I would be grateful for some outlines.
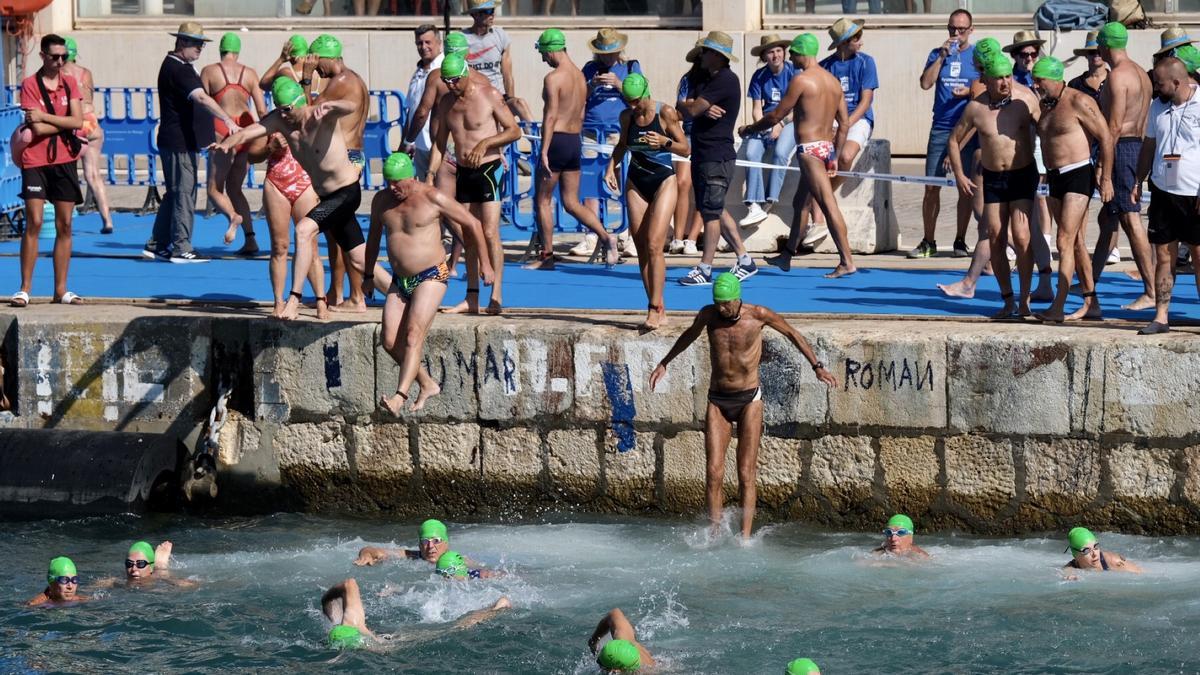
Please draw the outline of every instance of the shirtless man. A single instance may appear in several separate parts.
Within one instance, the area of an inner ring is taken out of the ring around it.
[[[103,223],[100,234],[112,234],[113,228],[105,181],[99,172],[104,139],[104,132],[95,113],[94,98],[94,80],[91,70],[77,63],[77,45],[73,38],[66,37],[68,60],[62,71],[75,79],[81,89],[84,124],[80,134],[89,141],[81,157],[85,181],[94,198]]]
[[[1040,177],[1033,156],[1033,141],[1038,112],[1037,100],[1028,88],[1013,86],[1012,64],[1006,56],[998,55],[983,63],[986,92],[969,102],[950,137],[948,154],[960,192],[966,197],[973,197],[976,188],[965,173],[960,152],[969,134],[975,130],[980,140],[984,199],[983,219],[987,223],[993,268],[1005,305],[992,318],[1007,318],[1018,312],[1023,316],[1030,316],[1029,302],[1034,261],[1030,244],[1030,213]],[[1013,300],[1010,266],[1006,253],[1011,230],[1012,244],[1017,256],[1020,290],[1019,304]]]
[[[769,326],[789,339],[811,365],[818,380],[832,387],[837,385],[836,379],[816,357],[810,345],[800,333],[769,308],[742,303],[741,283],[733,273],[721,273],[713,284],[713,304],[702,308],[691,325],[678,339],[650,376],[649,385],[652,392],[666,374],[667,365],[690,346],[705,330],[709,334],[711,381],[706,412],[705,437],[707,463],[706,480],[706,500],[710,521],[715,530],[721,519],[726,450],[734,422],[738,425],[737,463],[742,518],[741,533],[744,538],[750,538],[756,504],[757,455],[762,432],[763,409],[759,372],[762,350],[762,329]]]
[[[394,415],[401,414],[414,380],[420,385],[419,394],[408,410],[421,410],[427,400],[440,392],[440,387],[421,365],[425,337],[446,291],[449,274],[441,238],[441,224],[444,220],[459,239],[470,242],[479,253],[481,278],[486,286],[492,284],[493,274],[489,252],[478,220],[462,205],[430,186],[417,180],[411,158],[405,153],[392,153],[386,161],[382,170],[388,189],[378,192],[372,202],[365,263],[368,269],[375,267],[383,230],[387,231],[387,248],[394,279],[387,291],[382,320],[382,345],[400,366],[399,382],[394,395],[381,397],[380,404]],[[364,294],[371,293],[370,281],[364,281]]]
[[[903,514],[895,514],[889,519],[882,532],[885,539],[883,543],[871,552],[880,555],[903,556],[917,558],[928,558],[929,554],[913,543],[913,539],[915,531],[911,518]]]
[[[555,266],[553,251],[554,213],[554,189],[561,182],[560,202],[568,213],[594,233],[603,244],[606,255],[606,264],[610,269],[618,262],[619,250],[617,237],[606,230],[596,214],[582,204],[579,198],[582,152],[582,129],[588,86],[580,70],[570,58],[566,50],[566,39],[561,30],[552,28],[541,33],[537,45],[542,60],[553,68],[544,78],[542,139],[535,200],[542,251],[539,259],[524,267],[535,270],[553,270]]]
[[[372,566],[383,562],[391,558],[414,560],[423,560],[434,565],[441,555],[449,550],[448,530],[440,520],[429,519],[421,523],[418,530],[418,546],[416,550],[401,548],[390,548],[369,546],[361,548],[354,564],[358,566]]]
[[[481,278],[481,262],[491,260],[494,272],[494,283],[487,313],[495,315],[502,312],[503,249],[499,233],[501,187],[503,171],[503,148],[521,137],[521,129],[497,90],[469,76],[470,70],[461,55],[448,54],[444,57],[440,75],[452,95],[441,98],[436,109],[435,153],[431,160],[431,172],[436,174],[446,153],[449,139],[453,138],[455,148],[456,180],[456,201],[468,205],[471,215],[482,222],[485,241],[489,250],[486,258],[467,241],[467,272],[468,286],[465,300],[449,312],[480,314],[480,300],[477,279]]]
[[[26,602],[26,606],[32,607],[46,605],[57,606],[68,603],[89,601],[90,597],[78,594],[79,578],[76,567],[72,560],[64,556],[60,556],[50,560],[47,577],[47,587],[35,597]]]
[[[313,41],[303,63],[303,76],[300,81],[308,100],[312,100],[313,73],[318,74],[323,81],[323,88],[314,102],[343,101],[351,105],[351,111],[342,117],[340,123],[346,146],[347,159],[360,171],[368,170],[366,157],[363,151],[363,135],[369,109],[369,91],[365,82],[357,73],[346,66],[342,58],[343,45],[336,37],[323,33]],[[337,241],[327,233],[326,238],[331,275],[327,301],[333,311],[364,312],[366,308],[365,297],[361,291],[363,279],[360,272],[348,260]],[[343,277],[348,274],[350,281],[348,303],[343,304]]]
[[[637,640],[635,628],[619,608],[614,608],[602,618],[588,641],[589,650],[596,656],[598,664],[604,672],[630,672],[653,667],[655,662],[650,652]],[[612,639],[599,650],[599,642],[607,633]]]
[[[819,65],[817,56],[820,50],[818,39],[809,32],[794,38],[789,48],[789,55],[796,70],[781,103],[757,121],[738,130],[741,137],[769,129],[792,112],[802,176],[793,199],[793,217],[787,245],[779,256],[767,259],[768,263],[787,271],[807,230],[807,221],[803,216],[804,206],[810,195],[814,197],[833,235],[840,256],[839,265],[824,278],[837,278],[855,273],[856,269],[849,246],[847,228],[830,180],[837,170],[837,156],[846,138],[849,127],[846,102],[839,80]]]
[[[311,106],[306,105],[308,96],[294,80],[281,77],[273,85],[273,96],[276,108],[259,122],[211,146],[210,150],[228,153],[238,145],[277,131],[284,136],[294,157],[309,176],[320,201],[296,226],[296,242],[308,242],[319,232],[328,232],[345,252],[352,268],[363,274],[365,262],[365,241],[355,213],[361,201],[359,170],[347,157],[345,135],[340,121],[357,110],[352,103],[342,100],[326,100]],[[293,262],[293,286],[280,317],[285,320],[297,319],[306,274],[312,262],[316,246],[297,246]],[[373,279],[380,291],[389,287],[392,278],[377,264],[373,274],[365,274],[364,279]]]
[[[1086,94],[1065,85],[1063,63],[1054,57],[1042,57],[1033,67],[1032,74],[1042,110],[1038,128],[1047,174],[1049,207],[1058,226],[1057,243],[1060,259],[1056,297],[1048,309],[1036,316],[1043,321],[1056,322],[1101,318],[1101,310],[1096,295],[1084,236],[1089,203],[1095,187],[1099,184],[1102,201],[1111,201],[1113,188],[1111,178],[1113,149],[1107,126],[1095,101]],[[1064,308],[1076,266],[1081,280],[1083,307],[1064,317]],[[1100,154],[1098,167],[1091,163],[1091,146],[1097,142]]]
[[[252,100],[259,119],[266,115],[266,106],[259,84],[259,76],[255,70],[239,63],[241,40],[236,33],[229,32],[223,35],[219,44],[220,60],[203,68],[199,75],[206,91],[237,124],[240,129],[254,124],[255,119],[248,108]],[[242,145],[233,156],[221,154],[212,156],[212,170],[208,178],[207,193],[209,199],[230,222],[223,241],[228,245],[234,242],[239,226],[244,230],[245,242],[236,255],[254,255],[259,251],[254,232],[250,206],[242,190],[248,169],[248,147]],[[230,135],[230,130],[221,119],[213,119],[216,137],[219,141]],[[261,156],[265,142],[261,142],[258,151]]]
[[[1063,566],[1063,570],[1119,571],[1136,573],[1140,574],[1142,569],[1115,552],[1101,552],[1097,539],[1094,534],[1084,527],[1075,527],[1068,532],[1068,550],[1073,554],[1073,559]],[[1073,575],[1069,575],[1069,579],[1078,579]]]
[[[1150,243],[1140,217],[1141,207],[1135,184],[1137,168],[1153,88],[1147,73],[1127,55],[1128,30],[1119,22],[1110,22],[1101,29],[1098,39],[1100,56],[1112,67],[1100,93],[1100,108],[1108,122],[1111,141],[1114,145],[1112,177],[1114,192],[1111,200],[1105,202],[1100,214],[1101,233],[1092,257],[1093,277],[1097,283],[1110,254],[1116,245],[1118,222],[1124,230],[1129,240],[1135,263],[1144,286],[1144,294],[1122,309],[1138,310],[1154,308],[1155,302]]]

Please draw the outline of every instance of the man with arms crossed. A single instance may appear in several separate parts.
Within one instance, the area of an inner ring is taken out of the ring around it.
[[[448,139],[453,138],[456,157],[456,201],[467,205],[473,217],[482,222],[484,240],[489,250],[486,256],[471,242],[467,242],[467,298],[449,312],[478,314],[480,301],[477,279],[481,278],[483,261],[490,261],[494,271],[494,283],[487,313],[500,314],[502,310],[503,249],[499,234],[500,204],[503,170],[502,148],[522,137],[520,128],[497,90],[472,78],[465,60],[458,54],[446,54],[439,74],[451,93],[439,100],[435,113],[437,121],[435,143],[437,151],[429,170],[436,175],[447,151]]]
[[[420,364],[425,337],[446,291],[449,274],[441,239],[442,218],[458,238],[472,243],[479,252],[481,277],[485,285],[492,283],[493,271],[479,221],[462,205],[428,185],[416,180],[413,163],[406,153],[392,153],[385,162],[382,172],[388,188],[377,193],[371,205],[371,222],[366,251],[366,267],[373,268],[378,257],[381,236],[386,227],[388,255],[394,279],[387,291],[382,320],[382,345],[401,367],[399,382],[395,394],[381,398],[380,403],[396,416],[401,413],[414,379],[418,382],[421,392],[408,410],[419,411],[428,399],[440,392],[440,388]],[[364,281],[364,295],[373,291],[369,281]]]
[[[709,334],[711,381],[706,413],[705,434],[707,464],[706,477],[706,500],[710,521],[715,530],[721,519],[726,451],[734,422],[738,425],[737,463],[740,499],[742,510],[741,535],[750,538],[756,505],[757,456],[762,432],[763,418],[759,373],[762,350],[762,329],[769,326],[789,339],[811,365],[818,379],[831,387],[837,384],[836,378],[817,359],[808,341],[781,317],[769,308],[742,303],[741,283],[733,273],[722,273],[713,284],[714,303],[701,309],[691,326],[681,335],[650,376],[649,385],[652,392],[666,374],[667,365],[690,346],[705,330]]]
[[[805,33],[796,37],[789,48],[790,57],[797,71],[779,105],[756,122],[739,130],[741,137],[769,128],[789,113],[793,114],[799,161],[803,175],[793,199],[793,219],[785,252],[767,262],[789,272],[791,261],[803,238],[806,222],[802,215],[810,194],[814,196],[833,234],[840,257],[839,264],[825,278],[837,278],[855,273],[856,269],[849,246],[846,224],[829,177],[836,173],[838,151],[845,142],[849,128],[846,101],[839,81],[818,64],[819,42],[813,34]]]
[[[588,88],[581,71],[567,55],[565,35],[559,29],[547,29],[539,38],[537,46],[542,58],[553,69],[544,78],[543,99],[544,103],[540,161],[537,172],[536,207],[542,249],[539,260],[526,265],[526,269],[553,270],[555,265],[553,251],[554,211],[553,190],[561,182],[561,203],[567,212],[605,242],[606,264],[610,268],[617,263],[619,254],[617,237],[608,233],[596,214],[582,204],[578,196],[581,172],[582,146],[581,133]]]

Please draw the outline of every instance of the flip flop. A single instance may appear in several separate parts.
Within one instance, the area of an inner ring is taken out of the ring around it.
[[[11,306],[16,307],[25,307],[29,304],[30,298],[29,294],[24,291],[18,291],[12,295],[10,302]]]
[[[68,305],[84,304],[84,299],[80,296],[70,291],[68,291],[60,298],[53,300],[54,303]]]

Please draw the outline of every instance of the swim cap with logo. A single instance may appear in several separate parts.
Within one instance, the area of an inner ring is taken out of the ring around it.
[[[147,541],[139,541],[132,544],[128,552],[130,553],[141,552],[147,561],[152,564],[155,562],[155,552],[152,546]]]
[[[306,97],[302,87],[294,80],[288,77],[277,77],[272,84],[272,94],[274,102],[276,106],[286,106],[301,107],[306,104]]]
[[[468,68],[466,61],[460,54],[447,54],[444,58],[440,70],[442,76],[450,78],[462,77],[467,74]]]
[[[714,302],[725,302],[740,299],[741,295],[741,290],[740,281],[734,274],[727,272],[719,274],[713,285],[713,298]]]
[[[467,37],[461,32],[451,32],[446,35],[444,42],[444,50],[447,55],[452,54],[463,54],[467,53],[469,49],[469,45]]]
[[[294,58],[302,57],[308,55],[308,41],[301,35],[297,34],[289,37],[290,55]]]
[[[995,78],[999,78],[1011,76],[1013,71],[1013,65],[1007,56],[1001,54],[992,56],[988,61],[981,64],[983,68],[983,74],[988,77]]]
[[[64,40],[66,44],[68,59],[71,62],[75,62],[77,55],[77,45],[75,40],[71,37],[65,37]]]
[[[419,530],[419,538],[423,539],[438,538],[448,543],[448,532],[446,527],[441,521],[434,519],[428,519],[421,524]]]
[[[49,564],[47,577],[48,583],[53,583],[57,577],[64,576],[77,576],[77,571],[76,566],[70,558],[64,556],[60,556],[52,559]]]
[[[639,651],[632,642],[620,639],[615,639],[608,642],[602,649],[597,658],[598,665],[607,670],[628,671],[639,669],[641,664]]]
[[[1121,22],[1109,22],[1103,26],[1098,35],[1098,44],[1101,46],[1118,49],[1123,49],[1127,46],[1128,40],[1128,30]]]
[[[1064,81],[1064,66],[1063,62],[1056,58],[1051,56],[1044,56],[1037,61],[1032,70],[1033,77],[1037,79],[1045,79],[1058,82]]]
[[[227,32],[221,37],[219,44],[219,52],[224,53],[230,52],[235,53],[240,53],[241,47],[241,41],[239,36],[232,32]]]
[[[338,649],[351,649],[356,648],[362,645],[364,639],[362,633],[356,628],[352,626],[342,624],[334,627],[329,631],[328,638],[328,643],[331,648]]]
[[[1200,68],[1200,50],[1190,43],[1174,49],[1174,56],[1182,61],[1190,74],[1195,74]]]
[[[566,51],[566,38],[562,31],[556,28],[551,28],[544,31],[540,36],[537,42],[537,48],[539,52],[545,53],[562,51]]]
[[[468,576],[469,572],[466,562],[462,555],[454,551],[448,551],[439,557],[436,566],[438,573],[446,577],[451,577],[464,578]]]
[[[796,36],[790,43],[789,50],[793,53],[804,56],[816,56],[819,52],[819,41],[812,33],[805,33]]]
[[[989,37],[981,40],[975,44],[974,51],[974,58],[977,64],[985,64],[994,56],[1002,53],[1002,47],[999,41],[994,38]]]
[[[909,530],[909,532],[915,532],[915,530],[911,518],[903,514],[896,514],[891,517],[887,523],[887,527],[892,528],[903,528]]]
[[[1075,527],[1069,531],[1068,536],[1069,546],[1073,551],[1078,553],[1084,548],[1096,542],[1098,540],[1091,531],[1083,527]]]
[[[816,663],[810,659],[806,658],[799,658],[788,663],[785,675],[819,675],[820,671]]]
[[[649,92],[648,83],[643,75],[639,73],[630,73],[624,79],[622,83],[622,93],[624,98],[631,101],[640,99],[648,96]]]
[[[383,177],[388,181],[399,181],[415,177],[415,170],[411,159],[406,153],[398,152],[394,152],[387,157],[383,166]]]
[[[328,34],[322,34],[315,39],[309,47],[309,52],[316,55],[321,58],[340,58],[342,55],[342,43],[335,37]]]

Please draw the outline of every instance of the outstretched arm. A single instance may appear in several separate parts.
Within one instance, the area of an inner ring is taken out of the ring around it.
[[[711,306],[707,306],[698,312],[692,324],[679,337],[668,353],[660,362],[650,376],[649,385],[652,392],[658,383],[665,375],[667,365],[675,358],[689,347],[700,335],[711,320],[713,310]]]
[[[228,136],[221,142],[212,144],[207,148],[211,151],[215,151],[227,153],[232,152],[237,146],[262,137],[267,136],[271,129],[266,125],[271,116],[268,117],[258,123],[253,124],[248,127]]]
[[[819,380],[830,386],[836,386],[837,382],[835,377],[818,361],[810,344],[795,328],[788,323],[777,313],[766,307],[755,305],[754,310],[755,316],[766,325],[774,329],[789,339],[799,350],[810,364]]]
[[[791,112],[798,102],[801,96],[802,82],[799,74],[792,78],[782,99],[778,105],[755,122],[738,130],[739,135],[744,137],[750,134],[759,132],[770,128],[782,120]]]
[[[511,603],[508,598],[501,596],[492,607],[473,611],[465,615],[455,622],[454,629],[464,629],[472,627],[480,623],[491,619],[502,611],[511,607]]]
[[[619,608],[614,608],[601,619],[589,640],[587,645],[594,655],[597,651],[599,642],[607,633],[614,639],[626,640],[632,642],[636,641],[636,632],[634,627]]]

